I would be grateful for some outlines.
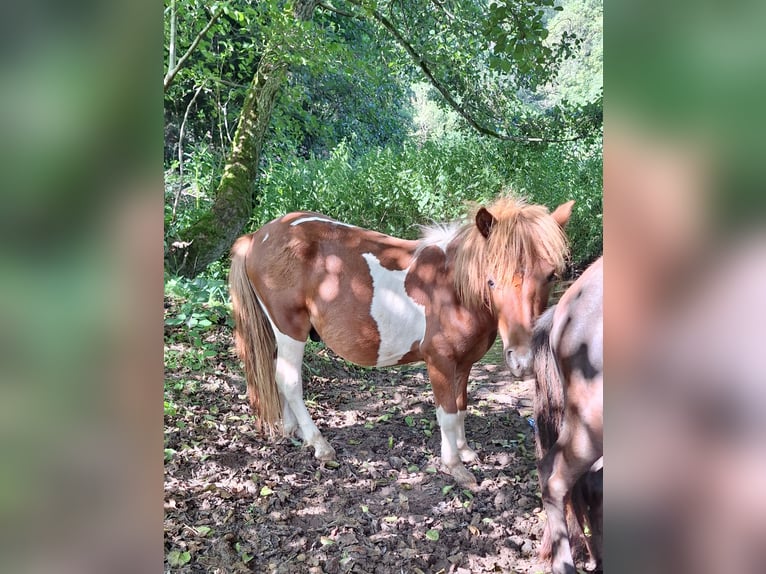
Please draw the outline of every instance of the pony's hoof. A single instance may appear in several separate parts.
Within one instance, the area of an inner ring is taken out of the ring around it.
[[[323,439],[320,439],[314,443],[315,453],[315,458],[323,462],[334,460],[336,455],[335,451],[332,446],[330,446],[328,442]]]
[[[468,447],[465,447],[459,450],[459,456],[462,462],[469,464],[478,462],[479,458],[476,452]]]
[[[448,470],[459,486],[473,490],[478,487],[476,479],[473,474],[462,465],[458,465],[448,469]]]

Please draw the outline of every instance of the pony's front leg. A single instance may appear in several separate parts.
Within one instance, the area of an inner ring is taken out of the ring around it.
[[[468,446],[465,431],[465,421],[467,410],[463,410],[457,412],[458,418],[458,422],[456,430],[456,444],[459,456],[461,461],[468,464],[478,462],[478,454]]]
[[[455,479],[458,484],[464,487],[472,487],[476,485],[476,480],[472,473],[465,468],[461,460],[457,439],[461,425],[460,420],[460,414],[456,413],[448,413],[440,405],[436,410],[437,418],[441,431],[441,454],[442,462],[449,472]]]
[[[441,431],[441,455],[443,464],[449,472],[461,486],[470,488],[476,486],[476,480],[472,473],[465,468],[462,462],[476,459],[476,455],[467,445],[465,435],[464,424],[467,398],[466,393],[467,373],[456,374],[456,366],[449,364],[440,365],[437,361],[433,360],[428,363],[429,377],[433,388],[436,407],[437,420]],[[460,389],[457,398],[454,393],[455,381]]]
[[[286,434],[290,429],[295,432],[296,424],[299,428],[301,436],[307,446],[313,446],[315,450],[315,457],[320,460],[331,460],[335,458],[335,451],[323,437],[313,421],[304,403],[301,373],[303,354],[305,342],[296,340],[281,333],[276,334],[277,344],[276,379],[280,394],[284,401],[283,405],[284,427]]]

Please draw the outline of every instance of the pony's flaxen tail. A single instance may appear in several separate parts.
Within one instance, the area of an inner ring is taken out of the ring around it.
[[[246,257],[251,245],[251,235],[239,237],[231,249],[231,267],[229,277],[230,292],[235,323],[235,345],[237,353],[244,365],[249,400],[252,410],[257,416],[257,422],[259,429],[273,432],[281,417],[281,405],[275,377],[276,340],[269,319],[260,304],[246,271]]]
[[[539,462],[558,439],[565,412],[565,404],[564,389],[557,360],[550,344],[550,335],[553,325],[555,306],[551,306],[537,321],[533,333],[532,345],[534,356],[534,368],[536,379],[534,407],[536,453]],[[565,504],[565,510],[570,541],[573,557],[584,559],[587,547],[582,526],[587,523],[588,517],[587,505],[585,501],[586,491],[585,477],[582,477],[574,487]],[[540,557],[545,560],[549,560],[552,553],[552,543],[547,522],[540,548]]]

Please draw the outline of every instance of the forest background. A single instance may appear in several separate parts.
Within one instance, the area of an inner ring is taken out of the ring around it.
[[[569,231],[572,247],[571,268],[580,269],[602,252],[602,3],[597,0],[534,0],[510,3],[477,0],[385,1],[345,0],[333,3],[299,0],[295,2],[235,0],[214,3],[165,0],[165,241],[166,289],[193,285],[222,294],[229,248],[237,236],[291,210],[308,209],[400,237],[417,237],[419,225],[456,219],[464,210],[466,201],[488,201],[506,189],[551,208],[571,198],[577,202]]]

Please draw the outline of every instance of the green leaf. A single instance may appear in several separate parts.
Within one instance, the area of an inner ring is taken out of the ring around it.
[[[434,542],[439,540],[440,534],[438,530],[434,529],[429,529],[425,534],[426,538],[429,540],[434,541]]]
[[[253,556],[247,553],[248,552],[243,552],[241,557],[242,557],[243,562],[246,564],[253,559]]]
[[[173,449],[169,448],[165,448],[167,449],[164,449],[164,460],[167,462],[171,460],[176,453],[177,451]]]
[[[443,495],[445,495],[449,493],[454,487],[454,485],[447,485],[443,487],[441,491]]]
[[[169,565],[173,567],[179,567],[189,563],[191,559],[190,552],[186,551],[182,552],[178,550],[174,550],[169,552],[167,558]]]
[[[196,530],[199,535],[203,537],[207,536],[211,531],[212,533],[212,528],[208,526],[200,526],[196,527]]]
[[[407,426],[410,427],[414,426],[415,423],[413,417],[408,415],[409,416],[406,416],[404,420]]]
[[[264,497],[273,494],[274,491],[268,486],[263,486],[260,490],[260,496]]]
[[[332,538],[325,536],[320,536],[320,542],[323,546],[327,546],[335,544],[335,542]]]

